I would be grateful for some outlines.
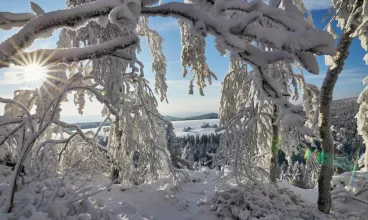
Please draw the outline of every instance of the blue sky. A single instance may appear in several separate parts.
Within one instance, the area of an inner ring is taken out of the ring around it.
[[[214,38],[210,36],[207,39],[207,47],[206,51],[207,61],[211,69],[217,76],[219,80],[214,82],[212,86],[208,86],[205,90],[205,96],[201,97],[197,92],[193,95],[188,95],[189,82],[190,76],[186,78],[182,78],[182,68],[180,62],[180,53],[181,51],[179,29],[176,20],[167,18],[152,18],[150,21],[150,26],[158,31],[165,40],[163,45],[164,49],[164,53],[168,62],[167,74],[168,86],[169,86],[168,93],[169,104],[165,103],[159,103],[159,110],[163,115],[188,116],[203,113],[214,112],[218,112],[220,97],[221,83],[228,69],[229,57],[221,57],[214,47]],[[338,99],[358,96],[363,89],[362,80],[367,74],[368,68],[362,59],[365,54],[364,50],[361,49],[359,40],[354,40],[350,53],[344,69],[338,81],[334,94],[334,98]],[[17,77],[13,74],[11,69],[0,70],[0,96],[11,98],[14,90],[30,85],[19,84]],[[87,102],[83,120],[78,114],[76,109],[71,102],[63,104],[63,114],[65,118],[77,117],[82,121],[88,120],[100,113],[101,105],[95,101],[93,103]],[[317,28],[323,29],[325,24],[321,24],[321,19],[326,12],[330,4],[331,0],[305,0],[306,6],[311,9],[315,22]],[[22,12],[29,12],[29,1],[23,0],[0,0],[2,6],[1,11]],[[139,55],[139,59],[145,64],[145,77],[153,83],[153,75],[151,69],[151,61],[145,39],[143,37],[142,42],[142,51]],[[65,8],[65,0],[34,0],[47,12]],[[308,82],[320,86],[324,77],[327,68],[324,64],[324,57],[318,57],[320,68],[320,75],[313,75],[306,72],[306,78]],[[54,48],[59,34],[55,32],[53,37],[46,40],[38,40],[30,50],[38,48]],[[0,42],[4,40],[16,32],[17,30],[10,31],[0,31]]]

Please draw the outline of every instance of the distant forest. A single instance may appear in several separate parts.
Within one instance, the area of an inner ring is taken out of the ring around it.
[[[335,142],[336,158],[336,167],[344,166],[343,170],[350,169],[359,153],[361,154],[365,148],[361,137],[357,133],[357,120],[354,118],[358,111],[359,106],[357,102],[357,97],[353,98],[343,99],[333,101],[332,106],[332,115],[333,134]],[[181,118],[169,116],[165,116],[164,118],[171,121],[182,120],[192,120],[211,119],[218,118],[218,113],[210,113],[203,115],[185,118]],[[202,142],[198,140],[194,141],[199,138],[194,136],[190,137],[180,138],[180,143],[181,141],[184,148],[188,141],[190,142],[192,147],[196,146],[195,142]],[[102,122],[92,122],[90,123],[76,123],[82,129],[97,128]],[[213,144],[217,146],[209,146],[211,149],[211,154],[217,148],[219,140],[219,136],[216,135],[217,138],[211,137],[211,145]],[[111,122],[106,122],[104,126],[109,126]],[[208,141],[203,141],[203,144],[207,146],[207,142]],[[202,140],[206,140],[208,138],[203,136]]]
[[[357,98],[348,98],[350,99],[335,100],[332,104],[332,113],[333,135],[335,143],[335,171],[339,173],[352,170],[358,156],[362,154],[365,148],[363,144],[362,139],[357,133],[357,120],[354,118],[358,111],[359,106],[357,102]],[[186,154],[187,159],[193,161],[205,161],[210,160],[210,156],[205,153],[215,153],[219,145],[220,139],[220,134],[213,134],[209,135],[196,136],[190,135],[183,137],[177,137],[176,141],[180,143],[179,145],[181,149],[188,148]],[[292,160],[301,162],[304,160],[302,155],[297,155],[292,158]],[[283,152],[280,152],[280,166],[285,160],[285,156]],[[321,144],[316,143],[318,147]]]

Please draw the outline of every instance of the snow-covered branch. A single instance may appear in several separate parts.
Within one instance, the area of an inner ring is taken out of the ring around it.
[[[250,13],[239,18],[240,19],[224,20],[216,19],[205,13],[191,4],[177,3],[168,3],[160,6],[147,8],[142,8],[141,14],[149,16],[170,16],[181,19],[184,19],[192,24],[195,30],[204,34],[209,33],[215,36],[226,48],[243,54],[241,58],[255,65],[266,68],[268,64],[280,60],[288,60],[292,59],[291,53],[298,60],[311,72],[317,74],[319,70],[312,52],[318,54],[335,54],[335,48],[333,44],[333,38],[326,32],[313,29],[306,29],[301,26],[295,32],[289,31],[281,31],[275,28],[269,28],[249,26],[241,26],[245,21],[254,20],[255,14]],[[245,42],[239,36],[248,37],[276,49],[273,51],[265,51]],[[278,21],[286,17],[279,16],[275,16],[274,19]],[[291,26],[293,20],[289,18],[289,22],[284,23]],[[257,7],[251,9],[257,12]],[[262,15],[263,14],[259,14],[255,17]],[[290,45],[287,47],[284,45]]]
[[[9,67],[12,57],[22,50],[26,49],[32,45],[36,39],[45,35],[49,36],[55,29],[66,27],[71,28],[76,28],[85,24],[91,19],[108,15],[113,9],[121,4],[119,1],[111,0],[101,0],[90,3],[81,5],[74,8],[62,10],[46,13],[33,19],[26,23],[20,31],[0,44],[0,60],[2,61],[0,64],[0,68]]]
[[[24,52],[8,61],[16,65],[23,65],[21,57],[36,57],[40,60],[42,60],[42,66],[52,66],[61,63],[72,64],[70,63],[91,59],[95,59],[100,58],[106,56],[112,56],[120,58],[129,61],[133,61],[135,58],[124,52],[123,50],[131,46],[139,44],[139,38],[133,35],[131,36],[117,38],[113,40],[103,43],[92,46],[88,46],[83,48],[57,49],[42,49],[31,52]]]
[[[15,27],[22,27],[28,22],[36,17],[36,15],[32,13],[16,13],[4,12],[0,12],[0,29],[5,30],[9,30]]]
[[[26,114],[27,118],[28,119],[30,128],[32,132],[34,131],[34,127],[32,123],[32,117],[29,111],[24,105],[19,102],[15,100],[2,98],[0,96],[0,102],[2,103],[15,105],[23,110],[24,114]]]
[[[216,14],[220,14],[230,10],[231,11],[237,11],[249,13],[253,11],[257,11],[261,13],[263,17],[265,17],[270,20],[277,24],[281,24],[286,30],[295,31],[302,29],[310,29],[314,27],[309,23],[301,16],[299,16],[300,12],[294,13],[280,9],[276,7],[269,6],[262,1],[257,1],[247,2],[235,0],[226,1],[224,0],[220,0],[216,2],[214,8]]]

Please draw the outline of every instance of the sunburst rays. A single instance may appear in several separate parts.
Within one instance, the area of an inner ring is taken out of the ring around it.
[[[45,87],[45,84],[54,84],[50,81],[63,81],[55,77],[53,73],[62,71],[61,69],[55,68],[48,68],[49,62],[52,57],[54,53],[44,53],[43,50],[38,50],[31,52],[24,52],[19,49],[17,55],[14,56],[9,60],[13,60],[8,64],[11,68],[11,72],[17,75],[19,80],[19,84],[27,87],[36,88]],[[18,49],[15,44],[13,46]]]
[[[19,67],[23,73],[25,83],[30,84],[36,84],[33,86],[40,86],[42,82],[46,79],[47,73],[47,68],[41,66],[40,64],[36,63],[32,63],[25,66]]]

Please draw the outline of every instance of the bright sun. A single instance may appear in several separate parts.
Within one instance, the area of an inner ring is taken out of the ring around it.
[[[47,72],[47,68],[45,68],[40,65],[36,63],[32,63],[21,68],[25,78],[24,79],[25,82],[30,83],[40,83],[40,82],[45,80]]]

